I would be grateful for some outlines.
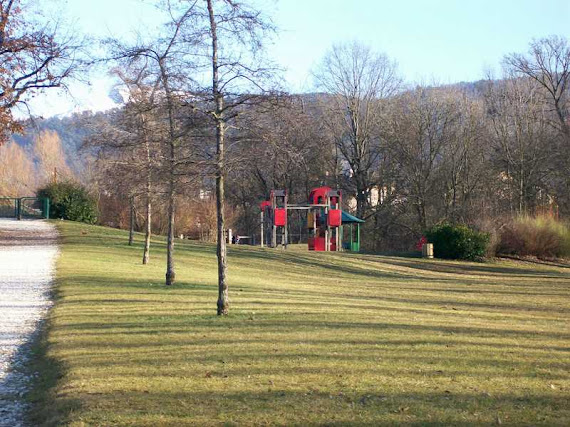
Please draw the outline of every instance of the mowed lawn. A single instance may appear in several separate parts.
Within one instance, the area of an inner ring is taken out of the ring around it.
[[[151,265],[141,266],[142,238],[129,248],[126,233],[111,229],[58,221],[62,237],[62,251],[58,262],[56,300],[36,368],[41,371],[37,389],[30,398],[36,402],[33,424],[182,426],[187,425],[383,425],[388,424],[447,425],[497,424],[528,425],[570,425],[570,268],[511,262],[471,263],[339,253],[309,253],[304,246],[281,251],[232,245],[229,254],[230,316],[216,317],[217,282],[214,245],[176,241],[177,284],[169,289],[164,286],[165,244],[159,238],[152,245]]]

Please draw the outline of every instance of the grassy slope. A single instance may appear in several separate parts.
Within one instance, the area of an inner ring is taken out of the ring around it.
[[[216,291],[215,247],[186,243],[176,246],[178,284],[168,289],[162,285],[164,272],[164,243],[155,242],[150,266],[140,266],[141,243],[128,248],[124,232],[72,223],[60,223],[64,246],[58,264],[57,303],[51,315],[42,379],[45,389],[33,398],[40,400],[35,416],[37,422],[100,425],[388,424],[392,423],[447,424],[495,423],[566,425],[570,423],[570,275],[568,269],[512,263],[479,264],[345,254],[307,253],[303,247],[286,251],[233,246],[230,251],[231,316],[224,318],[215,317]]]

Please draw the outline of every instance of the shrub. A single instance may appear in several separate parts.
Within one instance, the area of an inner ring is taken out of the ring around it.
[[[491,258],[496,256],[497,252],[497,248],[500,242],[500,231],[504,225],[504,221],[497,218],[486,217],[482,217],[474,220],[474,228],[480,231],[487,233],[489,236],[489,241],[487,245],[485,256],[487,258]]]
[[[483,258],[486,254],[486,250],[490,237],[488,233],[483,233],[472,229],[465,225],[453,225],[446,223],[435,226],[427,230],[425,234],[429,242],[434,244],[434,256],[438,258],[455,259],[476,260]]]
[[[517,218],[510,224],[504,227],[501,233],[500,242],[497,249],[497,253],[504,254],[526,256],[535,256],[541,258],[566,257],[570,257],[570,228],[563,223],[549,216],[540,216],[534,217],[522,216]]]
[[[37,191],[37,197],[46,197],[50,199],[50,218],[60,218],[92,224],[97,221],[98,213],[96,200],[91,196],[85,188],[78,184],[70,182],[64,182],[60,183],[53,183]]]

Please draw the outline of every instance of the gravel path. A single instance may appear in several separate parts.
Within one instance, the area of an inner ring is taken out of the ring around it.
[[[57,233],[53,225],[41,220],[27,220],[19,221],[7,219],[0,219],[0,427],[22,427],[25,408],[22,398],[28,388],[30,377],[25,368],[30,342],[39,322],[45,315],[50,306],[49,291],[54,273],[54,264],[57,253]]]

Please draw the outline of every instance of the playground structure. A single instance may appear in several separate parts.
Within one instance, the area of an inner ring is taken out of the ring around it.
[[[26,218],[40,218],[49,219],[50,201],[48,198],[25,197],[18,198],[6,197],[0,197],[0,217],[9,218],[15,218],[19,220]]]
[[[279,234],[281,238],[281,245],[286,249],[288,242],[288,211],[296,210],[307,211],[308,247],[309,251],[336,251],[347,250],[359,252],[360,248],[360,225],[364,221],[342,211],[342,195],[340,190],[336,190],[323,186],[314,189],[309,193],[309,204],[289,204],[287,190],[271,190],[270,199],[260,204],[261,246],[277,247]],[[343,242],[345,232],[344,225],[349,225],[349,236],[346,243]]]

